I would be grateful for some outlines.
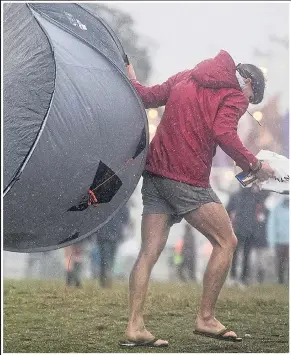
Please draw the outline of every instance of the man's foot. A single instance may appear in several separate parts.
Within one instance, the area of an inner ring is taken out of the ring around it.
[[[229,329],[225,328],[220,331],[216,333],[203,331],[194,330],[194,334],[196,334],[202,336],[213,338],[219,340],[237,342],[241,342],[242,340],[243,339],[236,336],[224,335],[231,332]]]
[[[197,316],[196,320],[195,329],[196,331],[201,332],[209,333],[213,334],[217,334],[225,329],[225,326],[221,323],[215,318],[207,319]],[[233,331],[230,330],[224,333],[223,332],[223,337],[232,337],[237,338],[237,334]]]
[[[138,344],[142,344],[144,343],[151,342],[152,347],[153,346],[159,346],[163,347],[164,346],[168,346],[168,342],[164,340],[160,339],[156,339],[155,336],[145,329],[141,331],[131,331],[127,330],[125,334],[125,339],[130,342]],[[154,340],[155,340],[153,343],[152,342]]]
[[[137,342],[128,340],[125,340],[119,341],[119,345],[122,347],[149,347],[154,348],[167,347],[168,345],[168,343],[166,342],[162,342],[160,339],[156,338],[155,338],[150,341],[141,341]]]

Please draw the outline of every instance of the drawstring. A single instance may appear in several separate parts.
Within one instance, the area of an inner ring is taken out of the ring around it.
[[[127,160],[124,165],[111,176],[104,181],[92,190],[90,188],[88,191],[88,205],[94,206],[94,205],[98,204],[98,200],[94,192],[95,191],[115,176],[117,176],[117,172],[118,173],[122,171],[127,167],[130,162],[134,160],[135,159],[131,158]]]
[[[92,190],[88,190],[88,205],[92,205],[98,203],[98,201],[93,191]]]
[[[255,118],[247,109],[248,114],[261,126],[263,125],[256,119]]]

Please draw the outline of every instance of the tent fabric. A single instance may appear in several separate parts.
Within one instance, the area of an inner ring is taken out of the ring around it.
[[[18,21],[4,22],[4,42],[14,36],[15,40],[12,48],[14,55],[12,59],[24,66],[23,61],[34,61],[30,64],[30,72],[25,74],[19,72],[15,75],[7,70],[12,66],[4,65],[4,90],[11,87],[4,99],[5,110],[4,115],[4,174],[11,177],[14,173],[11,169],[11,164],[5,162],[13,161],[18,154],[26,155],[25,165],[21,167],[22,161],[15,165],[15,169],[21,171],[4,197],[4,249],[21,252],[32,252],[49,250],[64,247],[87,237],[107,223],[127,201],[135,189],[144,168],[148,142],[147,120],[144,108],[134,89],[124,73],[124,59],[118,44],[100,21],[77,4],[32,4],[12,4],[4,9],[4,18],[23,16],[22,22],[33,23],[34,31],[26,33],[25,38],[27,56],[22,57],[23,49],[18,40]],[[8,119],[15,107],[19,106],[30,112],[29,103],[33,108],[29,120],[34,112],[38,112],[38,131],[35,127],[34,139],[27,140],[27,150],[24,154],[21,150],[20,140],[14,142],[14,152],[10,148],[10,137],[6,132],[17,130],[15,134],[18,139],[25,130],[30,133],[27,122],[18,111],[14,115],[14,120]],[[13,97],[13,87],[21,84],[20,92],[26,92],[32,102],[22,101],[22,97]],[[39,36],[39,41],[46,50],[33,52],[34,35]],[[45,71],[52,75],[44,76],[39,67],[43,62],[47,66],[52,62],[54,70]],[[38,87],[48,88],[51,82],[53,91],[39,92]],[[30,76],[34,77],[39,86],[35,85]],[[68,31],[69,23],[72,28]]]
[[[67,4],[31,3],[30,7],[44,17],[48,19],[58,26],[84,41],[91,46],[102,53],[120,69],[125,72],[125,66],[123,60],[124,53],[119,41],[113,32],[109,27],[102,19],[98,19],[88,10],[77,4]]]
[[[3,65],[4,69],[3,80],[5,84],[3,92],[4,102],[4,164],[5,166],[3,180],[4,190],[8,188],[24,162],[32,146],[37,138],[43,123],[51,101],[54,89],[55,71],[55,63],[50,44],[44,32],[39,26],[27,7],[20,4],[4,4],[4,12],[3,17],[4,29],[3,52]]]

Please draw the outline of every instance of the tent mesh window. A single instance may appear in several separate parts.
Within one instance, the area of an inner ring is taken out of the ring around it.
[[[118,191],[122,185],[120,178],[105,164],[101,160],[100,162],[95,175],[92,183],[88,190],[88,194],[82,197],[78,204],[68,209],[68,211],[81,211],[86,209],[89,205],[93,205],[103,203],[107,203],[111,201]]]

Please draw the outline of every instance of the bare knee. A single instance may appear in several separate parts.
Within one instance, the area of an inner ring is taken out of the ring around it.
[[[221,236],[217,236],[215,239],[214,247],[216,246],[224,249],[229,251],[233,253],[235,250],[237,246],[237,238],[234,233],[230,233],[227,235]]]
[[[139,259],[141,259],[145,260],[148,264],[153,266],[156,263],[160,256],[162,251],[163,251],[163,246],[159,246],[145,247],[142,246],[141,251],[140,249]]]
[[[143,215],[142,224],[142,243],[141,248],[138,259],[145,261],[148,265],[153,266],[157,261],[166,244],[169,232],[169,228],[168,223],[169,216],[164,214],[150,214],[146,215]]]
[[[202,205],[199,209],[192,211],[183,217],[187,220],[187,222],[204,234],[212,244],[214,248],[222,249],[227,250],[231,253],[235,251],[237,244],[237,239],[233,231],[230,219],[225,209],[222,204],[218,204],[213,202]]]

